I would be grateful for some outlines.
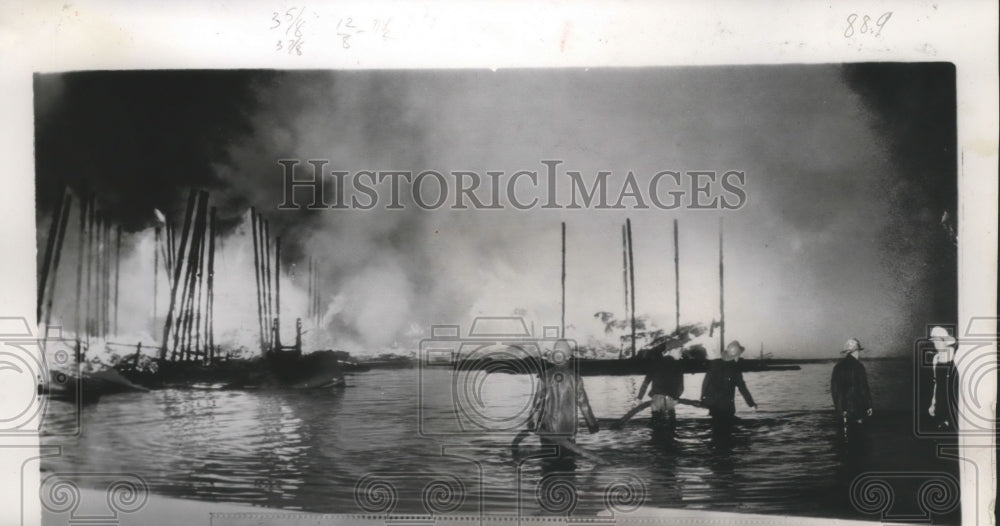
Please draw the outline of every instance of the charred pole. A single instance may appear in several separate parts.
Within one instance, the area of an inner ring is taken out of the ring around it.
[[[276,235],[275,242],[275,308],[274,329],[275,333],[274,338],[274,345],[280,350],[281,341],[280,336],[280,290],[281,248],[281,237]]]
[[[85,258],[86,258],[86,292],[85,296],[86,306],[86,330],[88,349],[89,347],[89,339],[93,332],[94,327],[92,315],[93,283],[93,246],[95,209],[95,199],[91,196],[87,222],[87,246]]]
[[[259,337],[261,351],[263,352],[265,348],[264,325],[263,298],[263,290],[261,276],[261,263],[259,243],[259,222],[255,209],[251,206],[251,217],[253,241],[254,259],[254,266],[256,287],[256,291]]]
[[[628,272],[628,264],[627,243],[626,228],[624,224],[622,226],[622,243],[623,265],[623,270],[622,274],[623,278],[623,284],[625,303],[624,319],[629,319],[629,295]],[[620,347],[619,358],[622,358],[623,353],[623,349]]]
[[[43,306],[45,302],[46,288],[48,281],[49,272],[54,258],[55,247],[62,215],[63,211],[63,203],[66,197],[66,192],[64,187],[60,185],[55,207],[53,210],[46,243],[46,247],[43,260],[38,279],[36,313],[36,323],[41,323]]]
[[[103,307],[102,311],[103,315],[102,334],[105,338],[110,334],[111,330],[112,289],[111,284],[111,266],[112,260],[111,255],[111,232],[112,232],[110,219],[106,216],[104,221],[103,264]]]
[[[107,246],[106,235],[106,221],[105,216],[106,212],[102,210],[97,217],[96,246],[95,279],[96,294],[95,317],[95,335],[104,337],[105,333],[104,328],[106,316],[106,274],[107,258],[106,250]]]
[[[207,285],[208,296],[207,298],[206,323],[206,333],[208,354],[207,360],[210,364],[214,358],[214,275],[216,232],[216,207],[212,206],[210,211],[209,230],[208,276]]]
[[[204,289],[203,285],[205,272],[205,255],[206,247],[208,222],[206,217],[203,221],[203,228],[199,233],[199,237],[195,283],[195,292],[192,299],[192,320],[190,332],[191,346],[191,355],[196,358],[203,352],[202,341],[202,305],[204,302]]]
[[[679,266],[679,243],[678,222],[676,218],[673,222],[674,260],[675,280],[675,331],[679,329],[680,325],[680,315]]]
[[[561,229],[562,234],[561,236],[562,242],[561,247],[561,327],[560,338],[565,338],[565,330],[566,324],[565,320],[566,316],[566,226],[565,222],[562,222]]]
[[[264,219],[264,234],[265,262],[266,286],[266,302],[265,302],[267,317],[266,330],[267,340],[267,350],[274,346],[273,329],[273,302],[271,276],[271,250],[269,226],[269,222]]]
[[[180,278],[180,270],[178,265],[174,265],[172,270],[173,278],[170,284],[171,292],[168,310],[164,326],[159,357],[161,361],[166,359],[168,344],[168,339],[174,319],[174,309],[176,301],[177,284]],[[196,195],[195,190],[191,190],[188,197],[185,215],[184,226],[180,243],[180,249],[183,253],[187,240],[187,229],[191,221],[191,216],[193,212]]]
[[[183,359],[184,347],[187,337],[187,325],[189,318],[190,291],[193,273],[193,259],[198,242],[197,237],[197,220],[201,197],[200,192],[196,198],[195,208],[192,219],[192,223],[189,227],[190,244],[186,252],[179,254],[178,259],[178,265],[183,267],[184,278],[181,287],[181,295],[173,347],[170,360]]]
[[[318,262],[314,259],[314,272],[315,276],[314,297],[314,313],[315,323],[318,327],[322,320],[321,297],[321,290],[322,280],[319,273]]]
[[[104,271],[103,267],[104,261],[104,244],[103,240],[104,228],[103,210],[96,212],[95,225],[93,255],[94,263],[93,275],[94,283],[93,336],[98,337],[103,336],[104,283]]]
[[[719,280],[720,286],[719,290],[720,320],[720,354],[725,348],[725,320],[724,297],[724,271],[723,248],[723,221],[720,216],[719,225]]]
[[[77,270],[75,310],[75,330],[79,341],[83,322],[81,303],[81,299],[83,291],[83,267],[85,256],[85,231],[88,205],[89,203],[86,198],[81,198],[81,205],[79,217],[79,245],[77,253]]]
[[[47,286],[46,293],[47,298],[44,313],[44,323],[47,331],[51,319],[55,292],[57,281],[62,249],[65,239],[66,230],[71,209],[72,199],[72,195],[67,195],[60,211],[58,231],[53,262],[51,270],[51,283]]]
[[[115,267],[114,286],[114,316],[113,333],[117,334],[119,330],[118,323],[119,302],[120,282],[121,243],[121,238],[122,230],[120,225],[116,225]]]
[[[153,299],[152,318],[154,328],[156,323],[157,313],[158,287],[159,259],[161,235],[161,226],[157,225],[154,229],[154,245],[153,249],[154,257],[153,288]]]
[[[185,360],[190,358],[191,354],[192,332],[194,321],[195,302],[197,301],[196,290],[198,279],[200,275],[200,259],[206,221],[208,196],[207,192],[201,191],[199,195],[198,203],[192,235],[194,236],[189,250],[188,266],[190,280],[185,282],[188,286],[188,307],[184,330],[185,345],[183,349]]]
[[[631,316],[630,320],[631,328],[631,339],[632,357],[636,357],[636,322],[635,299],[635,284],[634,261],[631,224],[630,219],[626,219],[626,225],[628,244],[629,274],[629,287],[631,291]]]

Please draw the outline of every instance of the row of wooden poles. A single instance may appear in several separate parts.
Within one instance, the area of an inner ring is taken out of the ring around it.
[[[214,339],[214,273],[216,234],[216,207],[209,207],[209,193],[192,190],[188,197],[179,245],[172,227],[166,222],[166,238],[161,242],[160,226],[155,231],[154,268],[154,306],[157,294],[155,277],[159,271],[159,255],[162,250],[164,256],[170,297],[163,330],[159,358],[163,360],[212,362],[216,354],[216,347]]]
[[[272,250],[269,222],[258,213],[255,208],[251,208],[251,219],[253,239],[255,275],[260,348],[263,353],[280,346],[280,275],[281,239],[278,235],[274,241],[274,250]],[[273,267],[273,283],[272,280],[272,265]]]
[[[636,323],[634,254],[632,240],[632,228],[630,218],[622,226],[623,282],[625,297],[625,317],[629,320],[631,345],[630,346],[631,356],[636,356],[637,327]],[[679,255],[679,232],[678,221],[674,218],[673,225],[675,316],[675,331],[680,327],[680,278]],[[566,293],[566,225],[563,221],[561,232],[562,245],[561,260],[562,265],[561,274],[561,318],[560,337],[565,337]],[[720,320],[724,320],[724,271],[723,248],[723,226],[720,218],[719,229],[719,296]],[[724,332],[725,328],[724,322],[720,327],[720,349],[724,348],[725,342]],[[623,351],[618,356],[622,357]]]
[[[76,271],[75,330],[78,340],[94,337],[106,337],[111,333],[117,332],[121,242],[122,234],[120,226],[113,226],[105,212],[99,209],[95,197],[90,196],[80,199],[78,259]],[[51,322],[59,268],[74,196],[64,187],[59,190],[53,216],[49,227],[45,250],[38,278],[36,313],[36,320],[47,328]]]

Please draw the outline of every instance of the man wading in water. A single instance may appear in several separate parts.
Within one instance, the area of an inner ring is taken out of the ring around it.
[[[711,361],[702,384],[701,401],[709,410],[714,431],[727,431],[735,421],[735,391],[737,387],[747,404],[756,411],[757,407],[745,383],[737,361],[745,349],[738,341],[734,340],[728,344],[721,354],[721,359]]]
[[[590,433],[596,433],[599,427],[588,400],[582,379],[574,367],[572,351],[567,340],[557,340],[550,356],[551,365],[540,376],[540,381],[528,422],[528,430],[537,433],[543,446],[559,445],[559,455],[563,456],[570,452],[589,458],[597,462],[604,462],[601,458],[576,445],[575,440],[578,425],[577,408],[582,412]]]
[[[645,395],[647,387],[651,386],[650,392],[652,417],[650,425],[664,425],[671,426],[676,424],[676,417],[675,408],[684,389],[684,376],[678,365],[678,361],[681,357],[681,347],[674,347],[665,356],[660,352],[655,352],[650,355],[650,368],[640,388],[637,399],[641,401]]]
[[[842,353],[846,354],[834,367],[831,378],[830,390],[836,412],[843,420],[843,434],[845,440],[860,433],[862,429],[866,418],[872,415],[872,400],[865,368],[860,361],[860,352],[864,350],[859,340],[852,338],[847,341]]]

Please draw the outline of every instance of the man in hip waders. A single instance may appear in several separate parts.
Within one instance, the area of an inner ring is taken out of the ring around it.
[[[845,440],[858,434],[863,427],[866,418],[872,415],[872,401],[865,368],[860,361],[860,352],[865,350],[857,338],[850,338],[841,353],[845,354],[834,367],[831,379],[830,390],[837,415],[842,419],[844,436]]]

